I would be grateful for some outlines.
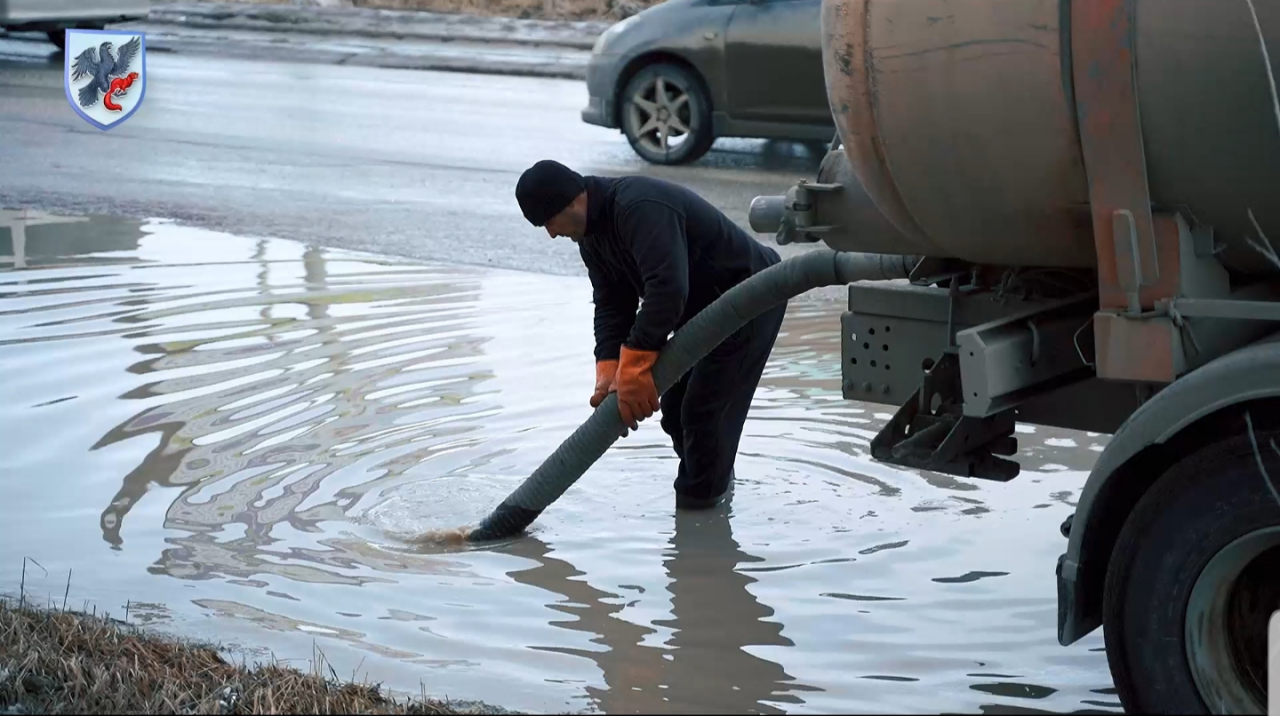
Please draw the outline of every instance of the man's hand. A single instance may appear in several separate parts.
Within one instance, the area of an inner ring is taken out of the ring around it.
[[[657,351],[642,351],[632,349],[624,345],[621,349],[620,359],[616,382],[618,397],[619,411],[625,426],[631,430],[636,430],[640,421],[653,415],[659,408],[659,397],[652,377],[651,370],[659,355]]]
[[[592,408],[597,408],[610,392],[616,391],[616,376],[619,364],[619,360],[602,360],[596,362],[596,374],[595,391],[589,402]]]

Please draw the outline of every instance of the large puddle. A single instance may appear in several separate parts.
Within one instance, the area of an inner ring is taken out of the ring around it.
[[[318,647],[340,675],[381,682],[394,689],[540,711],[677,712],[934,712],[1119,711],[1097,633],[1067,649],[1057,645],[1054,564],[1066,543],[1059,533],[1104,437],[1021,426],[1023,475],[1006,485],[897,469],[870,461],[867,445],[891,410],[839,397],[839,293],[794,299],[742,439],[733,505],[714,514],[677,515],[673,508],[674,455],[655,418],[615,447],[520,539],[497,546],[446,553],[413,546],[414,533],[478,521],[588,416],[593,377],[590,288],[584,279],[428,265],[196,230],[167,223],[28,215],[20,241],[0,228],[0,561],[0,591],[17,594],[25,556],[27,594],[61,603],[70,576],[69,602],[140,622],[306,665]],[[0,227],[20,219],[6,211]]]

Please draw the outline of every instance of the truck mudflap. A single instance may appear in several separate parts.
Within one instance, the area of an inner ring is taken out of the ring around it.
[[[1056,573],[1058,608],[1058,639],[1060,644],[1064,646],[1070,645],[1101,625],[1101,612],[1100,608],[1086,617],[1079,605],[1080,599],[1080,582],[1076,577],[1078,572],[1073,562],[1069,578],[1063,573],[1068,561],[1068,554],[1061,554],[1057,562]]]
[[[1099,627],[1102,621],[1102,598],[1109,557],[1125,518],[1150,482],[1127,478],[1125,469],[1150,448],[1163,446],[1188,428],[1214,414],[1248,402],[1280,397],[1280,332],[1214,360],[1190,372],[1154,395],[1126,420],[1099,457],[1082,491],[1075,514],[1062,530],[1068,533],[1068,548],[1057,562],[1058,620],[1058,640],[1063,647],[1072,644]]]

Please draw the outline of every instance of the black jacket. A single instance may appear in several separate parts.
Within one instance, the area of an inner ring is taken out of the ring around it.
[[[588,214],[585,237],[577,243],[593,287],[595,348],[595,360],[618,359],[622,344],[637,350],[660,350],[670,335],[727,290],[756,273],[781,261],[778,253],[754,239],[703,198],[678,184],[641,176],[614,178],[587,176]]]

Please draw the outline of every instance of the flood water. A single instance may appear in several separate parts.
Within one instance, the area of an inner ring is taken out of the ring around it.
[[[31,215],[20,241],[0,227],[0,590],[16,595],[27,556],[26,593],[61,604],[70,572],[68,607],[96,609],[184,636],[216,640],[259,659],[273,655],[305,669],[317,646],[340,676],[378,681],[397,691],[479,700],[519,710],[635,712],[1119,712],[1098,632],[1067,649],[1057,645],[1054,566],[1066,543],[1059,532],[1106,437],[1020,425],[1023,474],[1003,485],[893,468],[868,459],[868,444],[892,408],[846,401],[839,395],[839,292],[794,299],[743,435],[732,504],[710,514],[676,515],[673,504],[674,454],[655,417],[615,446],[518,541],[448,552],[413,545],[413,534],[475,522],[500,501],[588,416],[593,381],[590,288],[585,279],[430,265],[196,230],[167,223]]]

